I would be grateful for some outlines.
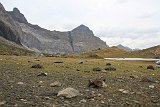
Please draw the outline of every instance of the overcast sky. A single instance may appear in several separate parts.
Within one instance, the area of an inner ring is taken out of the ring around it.
[[[57,30],[64,31],[71,30],[76,27],[82,24],[86,25],[93,31],[95,35],[99,37],[103,40],[109,45],[115,45],[120,44],[134,48],[145,48],[153,46],[160,44],[160,0],[0,0],[0,1],[4,6],[6,10],[12,10],[14,6],[18,8],[25,16],[30,23],[37,24],[41,26],[50,30]]]

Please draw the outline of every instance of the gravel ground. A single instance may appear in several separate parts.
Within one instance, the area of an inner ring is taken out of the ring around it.
[[[160,69],[156,68],[153,70],[148,70],[146,69],[149,64],[155,66],[155,62],[147,62],[125,61],[113,61],[88,59],[56,58],[46,57],[38,58],[22,56],[0,56],[0,106],[5,107],[160,107]],[[72,87],[80,92],[79,96],[72,98],[58,97],[57,94],[60,91],[68,87]],[[94,88],[88,87],[88,80],[94,80],[97,78],[102,78],[106,80],[107,87],[101,88]],[[116,71],[105,71],[106,63],[111,63],[116,69]],[[55,82],[56,80],[62,84],[57,87],[51,87],[50,84]],[[40,64],[44,67],[40,68],[31,68],[33,64]],[[101,71],[92,71],[96,67],[101,68]],[[37,76],[42,73],[48,74],[44,76]],[[62,62],[57,64],[57,61]]]

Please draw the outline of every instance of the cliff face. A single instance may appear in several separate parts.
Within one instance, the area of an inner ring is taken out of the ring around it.
[[[13,9],[13,11],[6,12],[2,5],[1,4],[0,17],[0,36],[1,36],[7,39],[23,45],[23,46],[31,49],[37,51],[51,53],[69,53],[78,52],[96,50],[94,49],[102,48],[102,49],[107,47],[106,43],[99,39],[98,37],[94,36],[93,32],[87,27],[83,25],[81,25],[71,31],[66,32],[52,31],[47,30],[42,28],[37,25],[33,25],[29,23],[22,13],[16,8]]]
[[[8,14],[5,10],[2,4],[0,2],[0,36],[1,36],[6,39],[14,42],[18,44],[21,44],[20,39],[21,34],[22,36],[22,32],[20,27]]]

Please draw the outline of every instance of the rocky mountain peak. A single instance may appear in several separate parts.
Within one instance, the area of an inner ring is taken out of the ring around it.
[[[21,23],[28,23],[26,18],[24,16],[19,10],[19,9],[15,7],[13,10],[14,11],[10,11],[8,12],[13,19]]]
[[[80,34],[86,36],[94,36],[93,31],[92,33],[92,29],[91,31],[87,26],[83,25],[81,25],[76,28],[72,30],[72,32]]]
[[[0,2],[0,12],[5,11],[5,10],[2,4]]]
[[[122,44],[118,44],[120,45],[115,46],[121,49],[123,49],[127,51],[132,51],[132,49],[126,46],[123,46]]]
[[[18,14],[16,15],[20,15],[21,14],[18,8],[14,7],[16,8],[13,8],[13,13]]]

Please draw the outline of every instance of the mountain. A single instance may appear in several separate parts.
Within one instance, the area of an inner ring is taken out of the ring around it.
[[[35,51],[41,52],[52,53],[73,53],[77,52],[90,51],[95,50],[100,48],[103,49],[108,47],[104,41],[103,41],[99,38],[95,36],[94,35],[92,31],[86,26],[85,25],[81,25],[74,29],[68,32],[52,31],[42,28],[37,25],[33,25],[27,21],[27,20],[24,15],[20,12],[18,8],[14,8],[13,11],[5,11],[5,10],[1,3],[0,6],[0,36],[10,41],[12,41],[27,48],[31,49]]]
[[[32,56],[30,55],[35,56],[37,54],[39,54],[34,52],[35,51],[28,50],[20,45],[17,44],[13,42],[7,40],[2,37],[0,37],[0,55],[19,55],[17,56],[21,55],[26,56],[27,55]]]
[[[116,47],[116,46],[105,49],[95,51],[95,54],[99,56],[99,57],[108,58],[160,58],[160,45],[152,47],[146,49],[133,51],[127,51],[123,49]]]
[[[5,10],[2,4],[0,2],[0,36],[6,39],[14,42],[20,45],[21,45],[20,36],[22,35],[22,31],[19,25],[13,20],[11,16],[9,16],[7,12]]]
[[[123,49],[127,51],[132,51],[132,49],[128,47],[124,46],[120,44],[115,47],[117,47],[121,49]]]

